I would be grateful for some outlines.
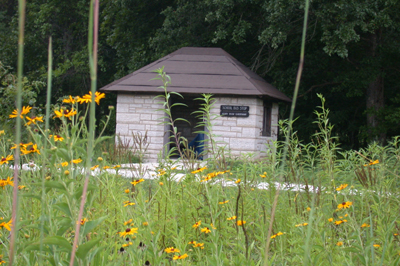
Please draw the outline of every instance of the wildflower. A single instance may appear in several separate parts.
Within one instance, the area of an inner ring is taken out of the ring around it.
[[[187,243],[190,245],[194,245],[198,242],[195,241],[191,241]]]
[[[54,135],[53,138],[54,136],[54,141],[62,141],[65,139],[59,135]]]
[[[202,249],[204,249],[204,243],[194,243],[193,246],[194,248],[199,247]]]
[[[310,210],[311,212],[311,208],[309,207],[307,207],[306,210],[307,211],[309,212]]]
[[[227,201],[219,202],[219,204],[225,204],[229,202],[229,200],[225,200]]]
[[[340,210],[341,209],[351,208],[349,207],[352,206],[352,202],[346,201],[348,202],[343,202],[340,204],[339,204],[337,208]]]
[[[3,227],[9,231],[11,231],[12,223],[12,218],[10,221],[6,223],[7,222],[4,222],[0,223],[0,228],[4,228]]]
[[[143,178],[141,179],[135,180],[132,182],[130,183],[135,186],[140,183],[145,181],[144,180]]]
[[[132,242],[128,242],[128,243],[122,245],[122,247],[127,247],[131,245],[133,245],[133,243]]]
[[[295,225],[295,227],[307,226],[309,224],[307,223],[302,223]]]
[[[201,220],[199,220],[199,221],[195,223],[192,227],[194,228],[198,228],[201,224]]]
[[[102,157],[98,157],[97,160],[98,161],[100,162],[104,160],[103,159]]]
[[[207,169],[207,166],[204,167],[200,168],[198,168],[198,169],[191,172],[193,174],[195,174],[203,171]]]
[[[89,220],[87,218],[83,218],[82,220],[81,218],[80,224],[83,225]]]
[[[30,148],[28,149],[23,147],[22,145],[21,147],[21,151],[22,155],[30,154],[31,153],[35,153],[35,152],[39,154],[40,154],[40,152],[37,147],[37,144],[35,144]]]
[[[60,118],[65,117],[71,119],[71,117],[77,114],[77,111],[76,110],[72,108],[71,110],[66,109],[64,110],[60,109],[62,110],[54,110],[55,116],[55,117]]]
[[[203,179],[199,182],[204,182],[208,181],[212,179],[213,178],[209,176],[205,176],[201,178]]]
[[[163,182],[159,182],[160,187],[161,186],[165,184]]]
[[[185,253],[186,254],[180,255],[174,255],[173,260],[184,259],[189,256]]]
[[[227,220],[234,220],[238,217],[237,216],[234,216],[227,218]]]
[[[82,159],[79,158],[77,159],[72,160],[73,165],[74,164],[78,164],[82,162]]]
[[[110,166],[103,166],[103,169],[110,169]]]
[[[27,106],[28,107],[23,106],[22,110],[23,111],[19,114],[18,110],[19,109],[14,110],[10,116],[9,114],[9,118],[16,118],[18,114],[20,115],[20,118],[23,119],[23,116],[22,115],[28,114],[32,108],[33,107]]]
[[[128,201],[124,201],[124,207],[131,206],[135,205],[135,203]]]
[[[126,230],[122,232],[118,232],[118,234],[122,237],[126,237],[128,235],[135,235],[133,234],[138,233],[138,228],[127,228]]]
[[[120,165],[115,165],[115,166],[111,168],[115,169],[120,168],[122,166]]]
[[[69,165],[69,163],[67,162],[62,162],[61,165],[63,167],[65,167]]]
[[[14,144],[10,149],[16,149],[18,145],[20,148],[21,152],[22,150],[28,148],[26,147],[30,146],[34,144],[31,142],[25,144],[24,143],[20,143],[19,145],[18,144]]]
[[[171,170],[176,170],[178,168],[176,167],[172,167]]]
[[[166,171],[161,169],[160,171],[159,169],[159,174],[158,172],[157,176],[161,176],[166,174]]]
[[[329,222],[333,222],[333,218],[329,218],[328,220]]]
[[[3,264],[7,263],[2,259],[3,257],[3,255],[0,255],[0,265]]]
[[[0,187],[4,187],[2,188],[4,189],[6,185],[14,186],[14,182],[11,180],[14,178],[7,177],[7,179],[0,179]]]
[[[92,171],[98,168],[99,166],[100,165],[96,165],[90,168]]]
[[[5,157],[2,156],[0,160],[0,165],[2,165],[6,163],[7,165],[9,161],[14,160],[14,159],[13,155],[7,155],[9,156]]]
[[[265,172],[261,175],[260,176],[260,177],[265,178],[267,177],[267,173]]]
[[[361,226],[361,228],[370,227],[370,225],[366,223],[363,223]]]
[[[241,179],[237,179],[235,182],[237,184],[239,184],[241,181]]]
[[[343,223],[346,223],[348,221],[344,219],[345,220],[339,220],[334,222],[335,225],[339,225]]]
[[[143,222],[142,225],[144,226],[148,226],[150,224],[147,222]]]
[[[127,220],[125,223],[124,221],[124,225],[128,225],[129,224],[134,225],[132,224],[131,224],[133,220],[134,219],[131,219]]]
[[[19,187],[18,185],[18,189],[21,190],[27,186],[20,185]]]
[[[239,226],[244,226],[242,225],[246,224],[246,221],[239,220],[235,223]]]
[[[276,238],[276,237],[284,234],[285,233],[279,232],[278,233],[271,236],[270,238],[272,239]]]
[[[62,103],[63,102],[64,103],[68,103],[75,104],[76,100],[75,98],[77,97],[75,97],[73,98],[70,94],[69,97],[67,99],[63,99]]]
[[[205,227],[201,229],[201,232],[204,232],[206,234],[210,233],[212,231],[207,227]]]
[[[43,122],[43,116],[39,117],[37,117],[29,118],[27,115],[26,119],[29,121],[24,125],[29,125],[33,123],[34,124],[36,124],[37,121],[42,122]]]
[[[0,130],[0,136],[1,136],[5,134],[5,130]]]
[[[131,191],[128,189],[124,190],[125,193],[127,194]]]
[[[380,247],[380,245],[378,244],[374,244],[372,245],[376,248]]]
[[[85,94],[84,96],[80,97],[78,95],[77,100],[77,102],[81,104],[86,103],[88,103],[92,101],[92,93],[93,92],[89,91],[89,94]],[[95,92],[95,101],[99,106],[99,101],[103,98],[105,98],[105,93]]]
[[[398,233],[394,233],[393,236],[398,236],[399,234]]]
[[[376,161],[369,160],[371,161],[367,164],[364,164],[364,166],[368,166],[372,165],[379,164],[379,160],[374,160]]]
[[[166,248],[164,251],[167,253],[178,253],[181,251],[179,249],[172,247],[168,247],[170,248]]]
[[[340,241],[335,244],[338,246],[342,246],[344,243],[341,241]]]
[[[335,189],[338,191],[345,189],[348,185],[349,184],[342,184],[337,188]]]
[[[70,171],[69,170],[65,170],[64,173],[65,175],[69,175],[70,173]]]

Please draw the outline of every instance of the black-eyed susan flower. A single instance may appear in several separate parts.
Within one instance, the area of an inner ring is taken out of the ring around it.
[[[12,218],[10,221],[6,223],[7,222],[4,222],[0,223],[0,228],[4,228],[8,230],[9,231],[11,231],[12,223]]]
[[[75,104],[76,100],[77,97],[72,97],[70,94],[69,97],[67,99],[63,99],[63,101],[61,102],[66,103]]]
[[[194,228],[198,228],[201,224],[201,220],[197,221],[192,227]]]
[[[329,222],[333,222],[333,218],[329,218],[328,220]]]
[[[9,118],[16,118],[19,114],[20,116],[20,118],[23,119],[23,115],[25,115],[29,113],[32,108],[33,107],[28,106],[24,106],[23,105],[22,110],[21,114],[18,110],[19,109],[14,110],[10,116],[9,114]]]
[[[83,218],[82,220],[81,218],[80,224],[83,225],[87,222],[88,222],[88,219],[87,218]]]
[[[207,169],[207,166],[203,166],[205,167],[199,168],[198,169],[191,172],[193,174],[195,174],[203,171]]]
[[[373,244],[373,247],[378,248],[382,246],[378,244]]]
[[[237,184],[239,184],[241,181],[241,179],[237,179],[235,182]]]
[[[132,182],[130,182],[131,184],[135,186],[140,183],[145,181],[144,180],[143,178],[141,179],[135,180]]]
[[[124,203],[124,207],[136,205],[134,204],[136,203],[128,201],[124,201],[123,205]]]
[[[219,202],[219,204],[223,205],[221,204],[225,204],[229,202],[229,200],[225,200],[227,201]]]
[[[9,156],[5,157],[2,156],[0,160],[0,165],[6,164],[10,163],[8,162],[14,160],[14,159],[13,155],[7,155]]]
[[[194,248],[201,247],[199,248],[204,249],[204,243],[194,243],[193,246]]]
[[[349,185],[347,184],[341,184],[340,186],[335,189],[338,191],[340,191],[344,189]]]
[[[129,235],[133,235],[137,233],[138,233],[138,228],[127,228],[126,230],[122,232],[118,232],[118,233],[121,237],[125,237]]]
[[[133,219],[130,219],[124,222],[124,225],[128,225],[128,224],[131,224],[131,226],[133,226],[132,220],[133,221]],[[132,223],[132,224],[131,223]]]
[[[131,191],[128,189],[124,190],[125,193],[127,194]]]
[[[172,247],[170,247],[163,250],[167,253],[178,253],[181,251],[179,249]]]
[[[81,97],[78,96],[77,98],[77,102],[81,104],[86,103],[88,103],[92,101],[92,93],[93,92],[89,91],[89,94],[86,94]],[[105,98],[105,93],[101,93],[96,91],[95,94],[95,101],[99,106],[99,101],[103,98]]]
[[[364,166],[368,166],[372,165],[379,164],[379,160],[373,160],[375,161],[369,160],[371,161],[367,164],[364,164]]]
[[[343,202],[338,205],[337,207],[339,210],[342,209],[350,208],[351,205],[352,207],[352,202],[348,201],[347,202]]]
[[[278,232],[278,233],[271,236],[270,238],[273,239],[277,237],[278,236],[285,234],[286,233],[280,232]]]
[[[361,228],[370,227],[370,225],[366,223],[363,223],[361,226]]]
[[[115,166],[111,168],[115,169],[120,168],[122,166],[120,165],[115,165]]]
[[[238,217],[237,216],[234,216],[227,218],[227,220],[234,220]]]
[[[58,135],[54,135],[53,137],[55,142],[56,141],[57,142],[58,141],[62,142],[64,139],[62,136]]]
[[[4,189],[6,185],[14,186],[14,182],[12,181],[13,177],[7,177],[7,179],[0,179],[0,187],[2,187]]]
[[[334,222],[335,225],[339,225],[343,223],[346,223],[348,221],[344,219],[343,220],[339,220]]]
[[[92,171],[98,168],[99,166],[100,165],[95,165],[89,169],[93,170]]]
[[[267,173],[265,172],[261,175],[259,176],[262,178],[266,178],[267,177]]]
[[[63,167],[65,167],[69,165],[70,164],[66,161],[67,162],[62,162],[61,165]]]
[[[69,110],[67,109],[54,110],[55,116],[55,117],[60,118],[65,117],[71,119],[71,117],[72,117],[77,114],[77,111],[73,108]]]
[[[82,162],[82,159],[79,158],[77,159],[72,160],[73,165],[74,164],[78,164]]]
[[[296,224],[295,227],[299,227],[306,226],[309,224],[307,223],[299,223],[301,224]]]
[[[31,117],[26,116],[26,118],[28,121],[25,125],[25,126],[33,124],[36,124],[36,122],[43,122],[43,116],[39,117],[35,117],[29,118]]]
[[[186,253],[182,255],[175,255],[173,256],[173,260],[179,260],[184,259],[188,257],[188,256]]]
[[[107,170],[105,169],[110,169],[112,167],[108,166],[103,166],[102,169]]]
[[[21,147],[21,151],[22,155],[30,154],[32,153],[36,153],[41,154],[39,148],[38,150],[37,144],[33,144],[35,145],[31,145],[33,146],[29,148],[22,148],[22,145]]]
[[[166,174],[166,171],[162,169],[161,169],[157,171],[159,172],[158,173],[157,176],[161,176]]]
[[[20,185],[19,184],[18,189],[21,190],[27,186]]]
[[[205,227],[201,229],[202,234],[204,232],[206,234],[210,233],[212,231],[207,227]]]
[[[122,245],[122,247],[125,247],[123,248],[130,246],[134,244],[132,242],[128,242],[128,243]]]
[[[344,243],[342,241],[338,241],[336,244],[336,246],[343,246]]]
[[[3,264],[7,263],[3,260],[3,255],[0,255],[0,265]]]
[[[165,184],[163,182],[159,182],[159,185],[162,186]]]
[[[198,242],[195,241],[191,241],[187,243],[190,245],[194,245]]]
[[[239,226],[244,226],[242,225],[246,224],[246,221],[239,220],[235,223]]]

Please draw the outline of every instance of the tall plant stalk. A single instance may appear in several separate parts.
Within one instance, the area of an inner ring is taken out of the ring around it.
[[[18,56],[17,79],[17,91],[16,106],[19,113],[16,118],[16,128],[15,143],[19,144],[21,140],[21,126],[22,120],[19,114],[22,112],[22,87],[23,65],[24,41],[25,10],[26,4],[25,0],[19,0],[19,27],[18,50]],[[14,173],[13,177],[14,181],[13,195],[12,214],[12,221],[13,225],[11,228],[10,246],[9,255],[9,265],[11,266],[14,260],[15,244],[18,225],[18,182],[20,155],[20,149],[15,149],[14,162]]]
[[[305,44],[308,16],[309,4],[309,0],[305,0],[305,9],[303,25],[302,37],[300,55],[300,59],[299,66],[297,74],[292,103],[290,112],[289,121],[288,133],[285,140],[285,145],[281,167],[281,170],[283,170],[286,164],[286,159],[288,151],[289,143],[290,140],[289,137],[292,130],[292,124],[297,97],[304,64]],[[271,239],[273,223],[274,223],[275,214],[279,196],[280,189],[280,185],[279,186],[276,192],[272,206],[271,213],[271,217],[267,237],[267,242],[265,248],[264,266],[269,265],[269,250]],[[284,178],[280,174],[280,184],[282,183]]]
[[[88,138],[87,155],[85,174],[85,180],[79,212],[78,217],[78,221],[76,225],[74,241],[71,255],[70,266],[73,266],[75,257],[76,250],[79,240],[79,235],[81,224],[80,222],[83,216],[84,207],[86,200],[90,174],[90,169],[92,161],[91,159],[93,154],[94,139],[95,121],[95,95],[97,84],[97,57],[98,35],[98,27],[99,5],[99,0],[91,0],[90,8],[89,23],[89,33],[88,40],[90,73],[91,81],[91,87],[92,97],[90,105],[89,132]]]

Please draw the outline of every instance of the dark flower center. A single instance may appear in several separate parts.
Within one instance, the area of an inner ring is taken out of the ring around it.
[[[127,231],[127,233],[131,231],[130,227],[129,229],[128,227],[125,231],[126,233]]]

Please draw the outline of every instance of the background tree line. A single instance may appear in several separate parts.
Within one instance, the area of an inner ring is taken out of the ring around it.
[[[165,55],[185,46],[221,47],[290,97],[292,96],[299,58],[304,2],[296,0],[200,0],[196,1],[182,0],[105,0],[101,2],[99,49],[99,88]],[[300,138],[307,142],[315,130],[313,111],[321,103],[315,93],[322,93],[326,99],[326,105],[331,110],[330,121],[344,148],[359,148],[374,140],[384,143],[389,138],[400,133],[400,68],[398,64],[400,57],[400,2],[395,0],[336,0],[330,1],[316,0],[311,2],[307,34],[305,66],[302,79],[295,116],[299,117],[294,126]],[[37,98],[36,106],[44,105],[44,101],[47,61],[47,45],[49,36],[53,37],[54,58],[53,98],[57,99],[65,95],[82,95],[89,90],[89,77],[87,43],[88,2],[83,0],[62,1],[58,0],[36,0],[27,2],[25,42],[25,60],[24,71],[31,97],[26,98]],[[17,0],[0,0],[0,59],[3,70],[0,74],[0,97],[6,97],[6,89],[13,86],[9,76],[16,67],[17,47]],[[97,110],[99,115],[107,112],[107,104],[115,104],[115,96],[110,95],[106,104]],[[281,119],[286,117],[288,106],[282,105]]]

